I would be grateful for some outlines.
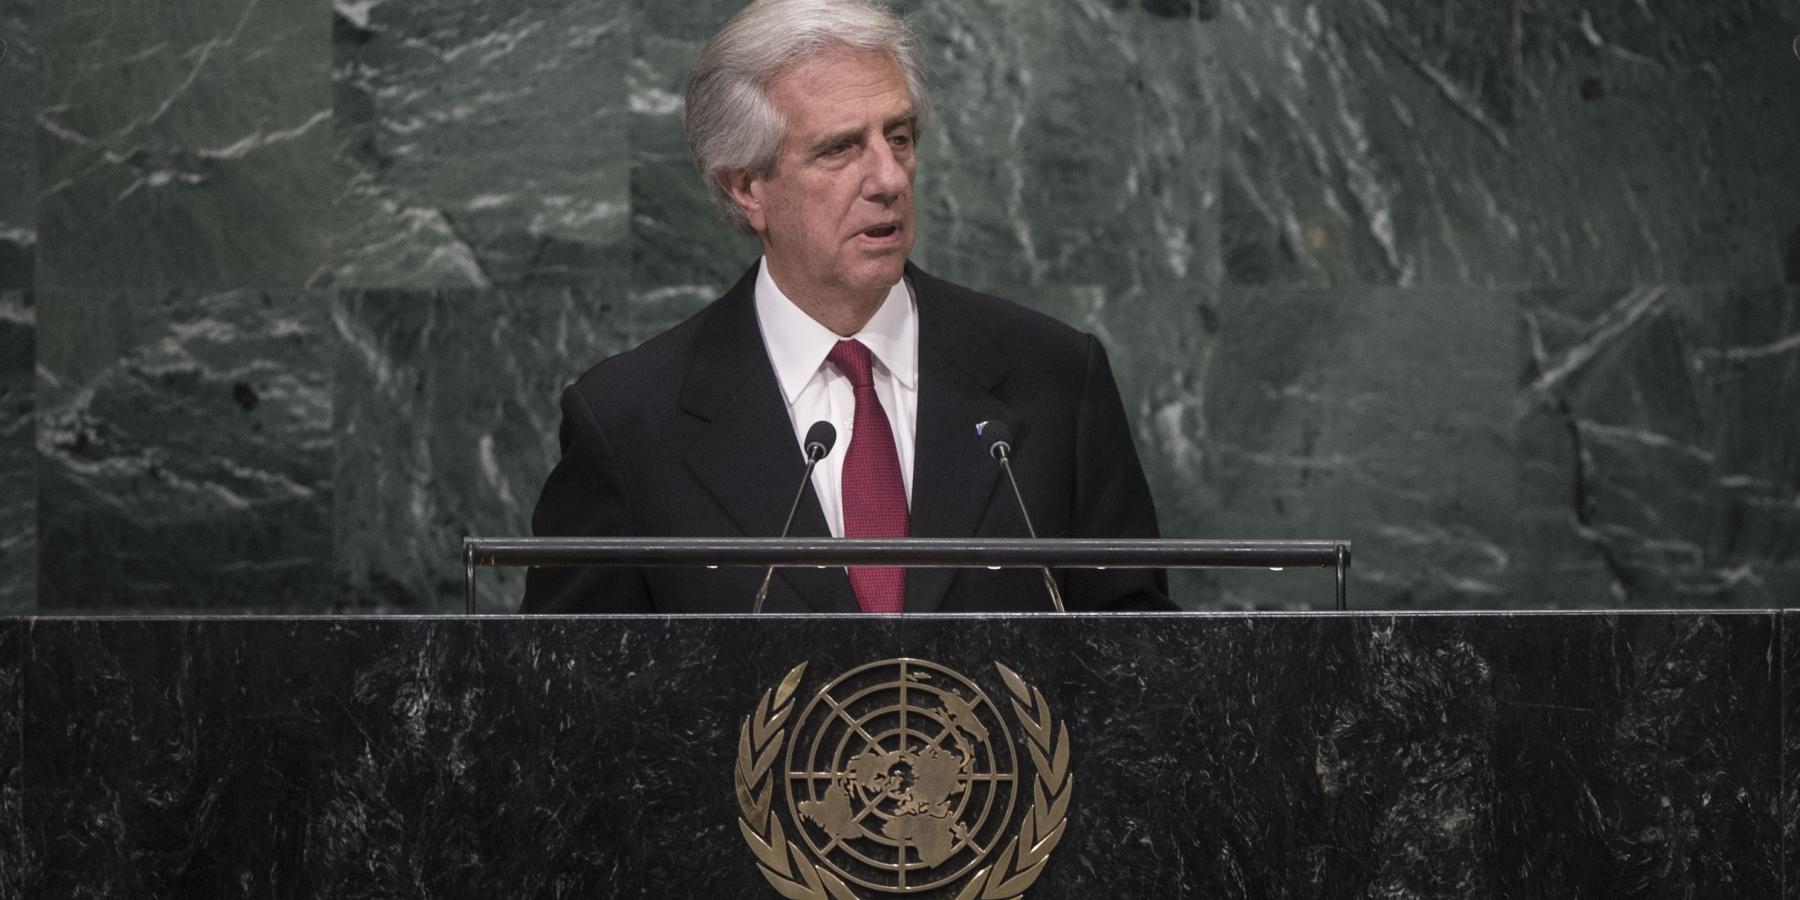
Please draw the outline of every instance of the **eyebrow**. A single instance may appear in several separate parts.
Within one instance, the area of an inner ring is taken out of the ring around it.
[[[811,153],[816,154],[843,143],[853,142],[862,133],[860,128],[850,128],[823,136],[811,144],[809,149]],[[900,127],[911,127],[916,125],[917,117],[915,111],[910,107],[883,123],[884,133]]]

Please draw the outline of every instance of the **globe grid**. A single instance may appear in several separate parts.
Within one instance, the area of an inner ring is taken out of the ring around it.
[[[789,815],[815,859],[848,882],[879,891],[909,893],[948,885],[972,870],[1007,836],[1019,794],[1019,765],[1013,737],[999,709],[981,688],[955,671],[922,660],[902,659],[873,663],[850,670],[824,686],[798,716],[787,751],[785,789]],[[884,831],[910,800],[916,806],[917,770],[905,762],[876,778],[884,784],[851,783],[859,763],[866,778],[871,761],[910,758],[942,765],[950,758],[961,762],[947,798],[948,815],[932,815],[933,824],[956,830],[947,858],[930,864],[923,858],[921,844],[888,836]],[[835,835],[804,811],[825,803],[834,789],[848,794],[854,834]]]

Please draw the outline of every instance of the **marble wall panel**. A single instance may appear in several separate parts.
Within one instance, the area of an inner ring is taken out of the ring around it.
[[[729,288],[761,254],[757,240],[737,234],[724,224],[687,150],[682,122],[686,77],[705,43],[742,5],[734,0],[713,0],[675,5],[648,0],[637,0],[637,43],[627,82],[630,94],[632,302],[645,322],[659,321],[672,326]]]
[[[30,293],[0,292],[0,613],[14,613],[32,609],[36,600],[37,535],[37,460],[34,411],[35,311]]]
[[[1800,118],[1781,113],[1800,89],[1800,70],[1787,47],[1800,26],[1800,8],[1788,0],[1739,0],[1722,3],[1660,2],[1641,9],[1589,10],[1541,0],[1521,4],[1525,103],[1521,110],[1525,194],[1547,209],[1546,222],[1525,229],[1520,238],[1539,256],[1557,260],[1557,268],[1543,267],[1549,284],[1656,283],[1764,285],[1794,280],[1783,264],[1784,251],[1800,236],[1800,181],[1791,176],[1792,161],[1800,151]]]
[[[1157,500],[1159,524],[1168,536],[1203,537],[1217,526],[1216,455],[1209,451],[1210,424],[1205,417],[1210,375],[1222,343],[1217,332],[1218,288],[1169,287],[1110,290],[1097,286],[1073,287],[1052,286],[1021,293],[1019,301],[1098,338],[1107,352],[1133,431],[1134,442]]]
[[[1056,313],[1107,343],[1169,536],[1349,536],[1358,546],[1353,604],[1409,606],[1796,603],[1793,453],[1778,424],[1795,403],[1790,295],[1763,288],[1800,281],[1800,118],[1782,114],[1800,94],[1800,68],[1787,47],[1800,19],[1791,0],[1654,0],[1605,9],[1538,0],[1348,3],[1232,0],[896,0],[920,32],[938,113],[920,149],[918,262],[931,272]],[[205,0],[176,9],[14,0],[0,12],[0,264],[0,416],[0,609],[166,605],[234,608],[292,560],[335,557],[339,584],[309,608],[430,609],[447,600],[437,547],[470,532],[519,529],[554,441],[554,389],[598,357],[674,325],[737,279],[758,248],[720,224],[681,137],[686,69],[740,0],[528,0],[524,3]],[[302,406],[354,433],[318,476],[331,433],[289,422],[280,442],[244,434],[172,382],[149,402],[142,375],[79,360],[149,358],[153,342],[199,340],[178,304],[306,284],[369,292],[312,302]],[[71,404],[126,421],[148,449],[74,465],[69,448],[44,450],[43,474],[5,449],[34,441],[27,354],[47,333],[60,347],[35,392],[61,405],[36,420],[65,428]],[[152,532],[100,525],[147,508],[193,525],[197,543],[249,549],[236,575],[187,584],[211,593],[179,602],[133,559]],[[1323,606],[1331,581],[1319,572],[1177,578],[1183,601],[1204,608]],[[479,390],[444,361],[472,354],[513,384],[485,416],[464,417],[448,390]],[[480,335],[445,310],[492,297],[510,321]],[[1596,360],[1539,392],[1545,369],[1593,344]],[[1638,315],[1624,285],[1657,285],[1670,312]],[[405,529],[393,570],[375,563],[374,536]],[[78,554],[93,534],[124,535],[101,564]],[[168,497],[225,484],[203,515]],[[410,376],[446,392],[415,402],[396,386]],[[165,479],[154,492],[85,479]],[[33,592],[40,549],[55,588]],[[337,479],[361,500],[332,507]],[[131,306],[128,326],[95,311]]]
[[[627,1],[532,0],[524,3],[474,4],[455,0],[403,3],[340,1],[335,4],[336,156],[345,181],[335,212],[337,226],[332,266],[317,281],[346,287],[409,288],[538,284],[590,286],[624,280],[622,250],[627,233],[629,152],[623,81],[632,51],[631,6]]]
[[[560,390],[590,365],[629,346],[629,309],[601,292],[548,288],[510,290],[346,293],[332,315],[343,350],[336,362],[335,560],[342,582],[338,603],[350,608],[395,611],[461,610],[463,606],[462,537],[528,534],[538,491],[557,458]],[[514,610],[523,592],[523,569],[483,570],[480,591],[487,608]]]
[[[1356,546],[1349,600],[1354,608],[1486,607],[1511,603],[1517,487],[1511,395],[1519,364],[1518,321],[1507,291],[1396,289],[1321,290],[1234,289],[1227,292],[1212,315],[1218,337],[1199,381],[1197,427],[1171,430],[1194,437],[1194,453],[1208,469],[1217,505],[1202,512],[1214,535],[1259,538],[1348,538]],[[1293,605],[1286,588],[1296,578],[1315,583],[1307,574],[1236,581],[1214,601],[1228,608]]]
[[[333,113],[329,88],[328,25],[323,0],[272,3],[205,0],[172,7],[151,4],[51,3],[38,9],[35,37],[42,59],[43,108],[38,118],[40,284],[58,289],[291,288],[300,286],[322,263],[329,239],[329,129]]]
[[[28,863],[23,816],[23,676],[26,626],[19,620],[0,623],[0,897],[4,900],[21,900],[25,895],[21,891]]]
[[[36,249],[36,159],[33,149],[34,118],[38,109],[38,58],[33,28],[35,0],[13,0],[0,9],[0,290],[27,290],[32,288]]]
[[[1098,285],[1113,289],[1219,279],[1217,167],[1220,157],[1210,38],[1194,5],[1086,0],[1057,4],[1023,4],[992,0],[915,0],[896,7],[911,15],[931,81],[935,120],[922,136],[918,163],[919,261],[937,275],[1012,297],[1028,287]]]
[[[1222,194],[1227,270],[1239,283],[1551,285],[1740,280],[1762,285],[1782,277],[1782,257],[1800,225],[1800,184],[1786,174],[1800,143],[1800,119],[1777,112],[1800,88],[1787,44],[1800,22],[1800,13],[1783,0],[1737,0],[1725,3],[1662,2],[1602,8],[1534,0],[1329,4],[1227,0],[1213,27],[1219,51],[1227,147]]]
[[[1092,285],[1079,287],[1041,286],[1017,294],[1018,300],[1098,338],[1107,352],[1133,432],[1133,439],[1155,501],[1159,526],[1164,537],[1220,538],[1237,536],[1220,514],[1219,459],[1211,444],[1214,429],[1207,416],[1209,394],[1219,388],[1210,381],[1223,341],[1218,332],[1219,288],[1179,285],[1130,287],[1114,290]],[[1184,607],[1218,609],[1236,581],[1269,581],[1262,573],[1174,570],[1169,572],[1172,594]],[[1328,582],[1297,572],[1284,575],[1277,587],[1284,598],[1283,606],[1331,605]]]
[[[1596,596],[1629,606],[1793,606],[1800,602],[1800,434],[1792,425],[1800,384],[1800,290],[1647,287],[1624,291],[1552,292],[1531,295],[1522,303],[1531,359],[1520,394],[1522,522],[1529,531],[1520,592],[1543,603],[1593,603]]]
[[[318,610],[330,608],[331,401],[326,298],[315,294],[238,292],[214,293],[64,292],[38,296],[39,605],[46,609],[99,608],[118,609]]]

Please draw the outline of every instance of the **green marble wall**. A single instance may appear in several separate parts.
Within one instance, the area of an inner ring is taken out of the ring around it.
[[[923,37],[939,116],[922,143],[919,262],[937,274],[1044,309],[1100,335],[1111,350],[1168,535],[1196,537],[1347,537],[1358,544],[1352,599],[1359,607],[1764,606],[1800,603],[1800,107],[1800,65],[1788,48],[1800,19],[1792,0],[1663,0],[1607,5],[1561,0],[1397,0],[1361,4],[1272,0],[899,0]],[[716,222],[680,139],[680,90],[687,66],[736,1],[216,0],[163,5],[2,0],[0,75],[0,610],[427,611],[459,606],[459,536],[524,532],[537,487],[555,456],[556,391],[588,364],[676,323],[736,278],[756,251]],[[1184,602],[1203,609],[1318,606],[1330,598],[1317,572],[1179,578]],[[520,581],[491,574],[487,596],[502,605]]]

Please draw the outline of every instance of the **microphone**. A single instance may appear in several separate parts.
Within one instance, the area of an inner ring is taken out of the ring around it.
[[[1037,537],[1017,482],[1010,464],[1010,456],[1012,451],[1010,430],[1004,423],[994,420],[987,420],[976,424],[975,428],[977,436],[986,441],[988,454],[1000,463],[1006,475],[1030,537],[1034,539]],[[1048,567],[1040,567],[1046,589],[1056,612],[1066,612],[1065,604]]]
[[[815,422],[808,430],[803,441],[803,449],[806,461],[803,475],[780,534],[782,538],[787,537],[799,504],[811,482],[811,475],[818,462],[828,456],[835,443],[836,431],[833,425],[827,421],[821,420]],[[766,567],[764,578],[754,598],[752,614],[759,614],[762,610],[771,581],[774,565]]]

